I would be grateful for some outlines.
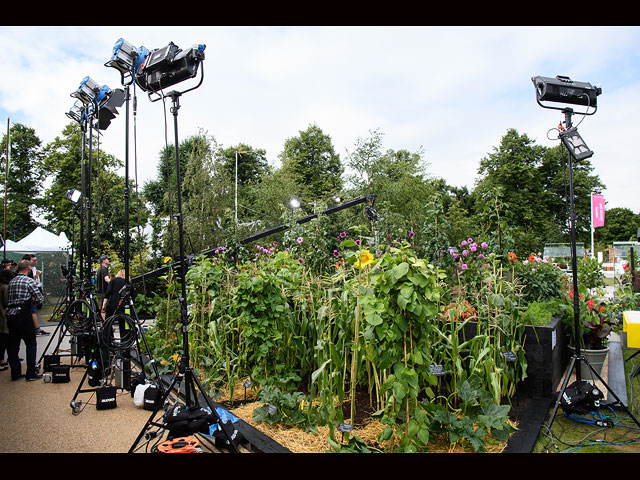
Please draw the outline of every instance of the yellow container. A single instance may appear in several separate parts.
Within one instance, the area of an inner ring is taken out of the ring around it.
[[[623,332],[626,332],[626,344],[627,348],[640,348],[640,311],[625,311],[623,314]]]

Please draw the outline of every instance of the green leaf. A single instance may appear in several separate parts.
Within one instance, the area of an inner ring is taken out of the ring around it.
[[[393,277],[396,281],[403,277],[405,275],[406,275],[409,269],[409,265],[407,262],[403,262],[394,267],[391,272]]]
[[[405,398],[405,397],[407,393],[407,388],[402,383],[398,382],[396,382],[393,386],[393,394],[396,399],[396,400],[400,401]]]
[[[425,428],[420,428],[417,435],[419,440],[421,441],[423,445],[427,446],[429,442],[430,434],[429,429]]]
[[[385,427],[385,428],[379,437],[379,440],[383,442],[388,440],[392,437],[393,433],[393,430],[389,427]]]
[[[324,362],[319,368],[312,373],[311,378],[312,383],[316,382],[315,381],[325,368],[327,364],[331,363],[331,359],[329,359]]]

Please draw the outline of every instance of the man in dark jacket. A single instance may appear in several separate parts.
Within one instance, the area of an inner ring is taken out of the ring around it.
[[[43,377],[37,373],[36,362],[37,345],[35,328],[31,312],[32,303],[42,303],[44,299],[42,293],[33,279],[28,276],[32,263],[28,260],[21,260],[17,268],[17,274],[9,283],[8,289],[7,322],[9,330],[9,339],[7,348],[9,365],[11,369],[11,380],[17,380],[24,377],[29,381],[36,380]],[[21,339],[26,345],[26,375],[22,375],[19,353]]]

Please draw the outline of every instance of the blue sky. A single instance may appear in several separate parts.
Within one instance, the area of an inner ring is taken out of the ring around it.
[[[276,166],[285,141],[314,123],[331,136],[335,149],[344,161],[358,139],[368,137],[371,130],[381,130],[385,149],[422,150],[429,174],[444,178],[449,184],[473,188],[480,159],[493,151],[509,127],[525,133],[539,144],[553,146],[559,142],[546,136],[564,118],[561,112],[542,108],[536,102],[531,77],[565,75],[577,81],[603,85],[597,112],[580,123],[579,132],[595,155],[590,160],[606,187],[607,208],[624,207],[640,213],[638,136],[640,131],[640,27],[439,27],[314,27],[167,26],[23,27],[0,27],[0,121],[5,132],[7,119],[33,127],[44,144],[53,140],[70,120],[66,115],[75,100],[71,96],[86,75],[113,89],[121,87],[119,72],[104,65],[110,58],[113,46],[119,38],[151,50],[173,43],[182,48],[205,43],[204,81],[201,87],[180,97],[179,124],[180,140],[202,129],[224,147],[243,143],[266,150],[269,161]],[[155,177],[158,153],[165,144],[165,120],[162,102],[153,102],[138,88],[138,113],[136,121],[137,172],[140,183]],[[124,110],[103,135],[102,149],[124,159]],[[167,110],[168,141],[173,142],[173,117]],[[584,117],[575,115],[574,125]]]

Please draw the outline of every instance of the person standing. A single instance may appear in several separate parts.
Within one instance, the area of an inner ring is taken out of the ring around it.
[[[33,279],[28,276],[31,266],[30,260],[21,260],[17,268],[17,274],[9,283],[8,289],[7,322],[9,331],[8,354],[9,365],[11,370],[11,379],[16,380],[25,377],[27,381],[37,380],[43,376],[37,373],[36,361],[37,345],[35,329],[31,312],[31,304],[43,303],[44,297]],[[26,349],[26,372],[23,376],[19,356],[20,341],[24,341]]]
[[[29,276],[34,279],[38,288],[43,295],[43,288],[41,279],[42,271],[37,269],[37,256],[32,254],[30,259],[31,263],[31,271]],[[42,329],[39,325],[39,321],[38,310],[44,305],[41,303],[33,303],[31,308],[34,324],[36,331],[37,336],[49,335],[49,332]]]
[[[38,262],[38,257],[35,255],[31,255],[26,253],[22,256],[22,260],[27,260],[29,263],[29,272],[28,276],[34,280],[38,288],[42,293],[42,284],[40,281],[40,275],[43,273],[35,267]],[[38,320],[38,304],[33,303],[31,306],[31,316],[33,319],[33,324],[36,330],[36,335],[49,335],[49,332],[44,331],[40,327],[40,323]]]
[[[125,285],[125,271],[121,269],[109,283],[106,290],[102,305],[101,312],[103,319],[109,318],[115,314],[118,305],[122,297],[120,292]]]
[[[96,277],[96,296],[98,303],[98,307],[101,308],[103,304],[104,297],[109,283],[110,282],[109,271],[110,259],[106,256],[101,256],[99,259],[100,266],[97,272]]]
[[[0,272],[0,372],[8,369],[9,365],[5,358],[5,353],[7,353],[9,334],[6,317],[6,309],[8,302],[8,284],[14,275],[12,271],[8,269],[1,269]]]

